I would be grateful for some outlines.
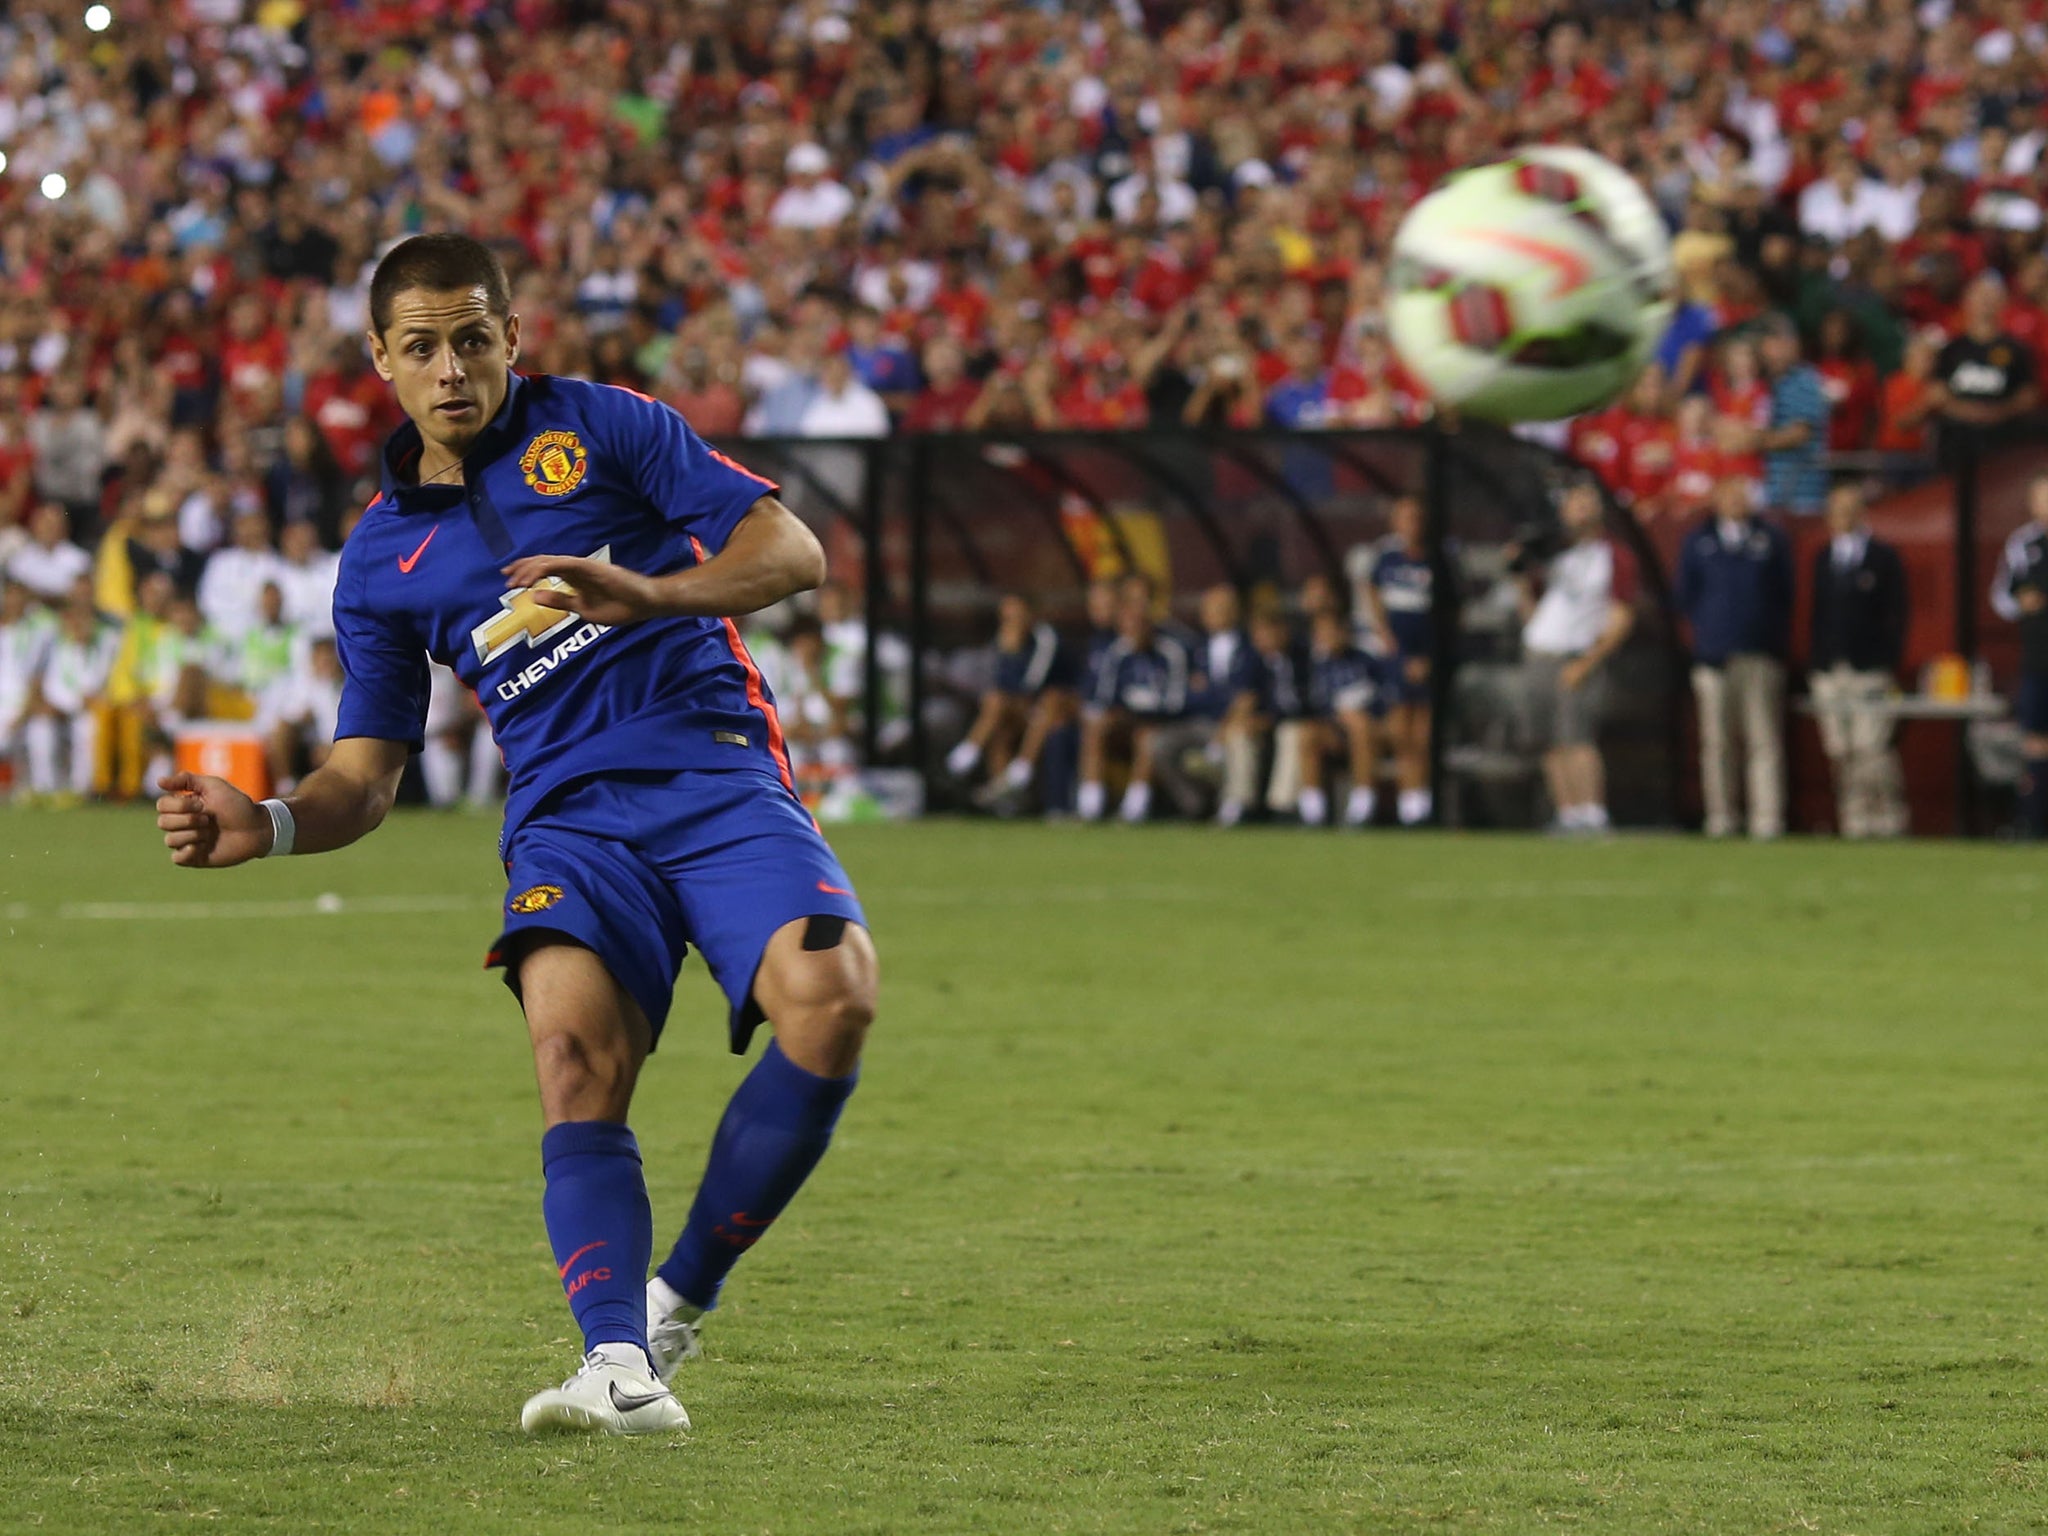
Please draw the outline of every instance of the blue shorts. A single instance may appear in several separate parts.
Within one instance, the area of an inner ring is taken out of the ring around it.
[[[2048,673],[2027,671],[2021,674],[2014,704],[2015,718],[2022,732],[2031,735],[2048,735]]]
[[[505,852],[508,886],[504,928],[485,963],[504,967],[522,934],[557,933],[593,951],[639,1004],[657,1041],[670,1009],[673,987],[692,943],[701,952],[729,1003],[729,1036],[733,1053],[742,1053],[763,1015],[751,992],[768,939],[785,924],[809,916],[837,916],[866,926],[850,880],[803,804],[773,774],[737,769],[623,773],[573,782],[544,801],[514,833]],[[517,969],[507,966],[506,983],[518,992]]]
[[[1431,685],[1426,677],[1420,682],[1412,681],[1407,674],[1407,663],[1411,653],[1401,653],[1386,660],[1382,671],[1382,692],[1388,706],[1425,705],[1431,703]]]

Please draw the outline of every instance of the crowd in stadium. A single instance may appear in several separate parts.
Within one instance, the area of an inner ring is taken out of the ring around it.
[[[108,699],[138,691],[137,627],[214,634],[207,675],[279,730],[320,714],[325,660],[307,595],[370,488],[394,407],[363,351],[368,273],[380,249],[415,229],[460,227],[496,244],[514,273],[526,368],[591,376],[668,399],[706,436],[1211,425],[1317,428],[1411,422],[1426,411],[1383,339],[1384,249],[1401,212],[1445,170],[1522,141],[1580,139],[1638,174],[1674,227],[1681,305],[1656,367],[1626,401],[1569,429],[1573,448],[1646,518],[1692,518],[1733,475],[1775,512],[1818,513],[1840,454],[1925,457],[1934,442],[1994,438],[2036,407],[2033,351],[2047,336],[2045,25],[2017,0],[1764,5],[1736,0],[1588,12],[1359,1],[1017,6],[959,0],[661,5],[550,0],[184,0],[120,6],[103,34],[80,32],[73,5],[18,3],[0,23],[0,567],[15,572],[10,612],[54,596],[74,649],[126,628]],[[300,629],[289,707],[246,648],[281,625]]]

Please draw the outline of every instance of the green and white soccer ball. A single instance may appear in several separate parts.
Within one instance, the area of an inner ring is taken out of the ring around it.
[[[1395,236],[1389,273],[1391,341],[1402,362],[1438,403],[1470,416],[1502,422],[1557,419],[1597,408],[1622,394],[1651,357],[1672,313],[1672,270],[1667,232],[1651,200],[1628,173],[1588,149],[1535,145],[1488,164],[1457,173],[1408,212]]]

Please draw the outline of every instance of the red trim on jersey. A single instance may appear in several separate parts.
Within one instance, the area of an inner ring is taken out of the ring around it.
[[[706,445],[706,451],[712,459],[723,464],[730,469],[755,481],[772,491],[780,489],[778,483],[747,468],[723,453]]]
[[[764,681],[757,665],[746,647],[732,618],[724,617],[721,621],[733,656],[743,668],[747,681],[747,701],[764,715],[768,736],[768,749],[776,764],[781,781],[793,795],[796,790],[777,709],[767,698]],[[689,542],[701,566],[706,558],[702,544],[693,536]]]

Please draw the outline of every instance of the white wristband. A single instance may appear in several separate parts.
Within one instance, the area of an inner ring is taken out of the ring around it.
[[[271,798],[260,802],[260,807],[268,813],[272,826],[273,840],[264,857],[289,856],[293,851],[295,839],[295,819],[287,803],[283,799]]]

